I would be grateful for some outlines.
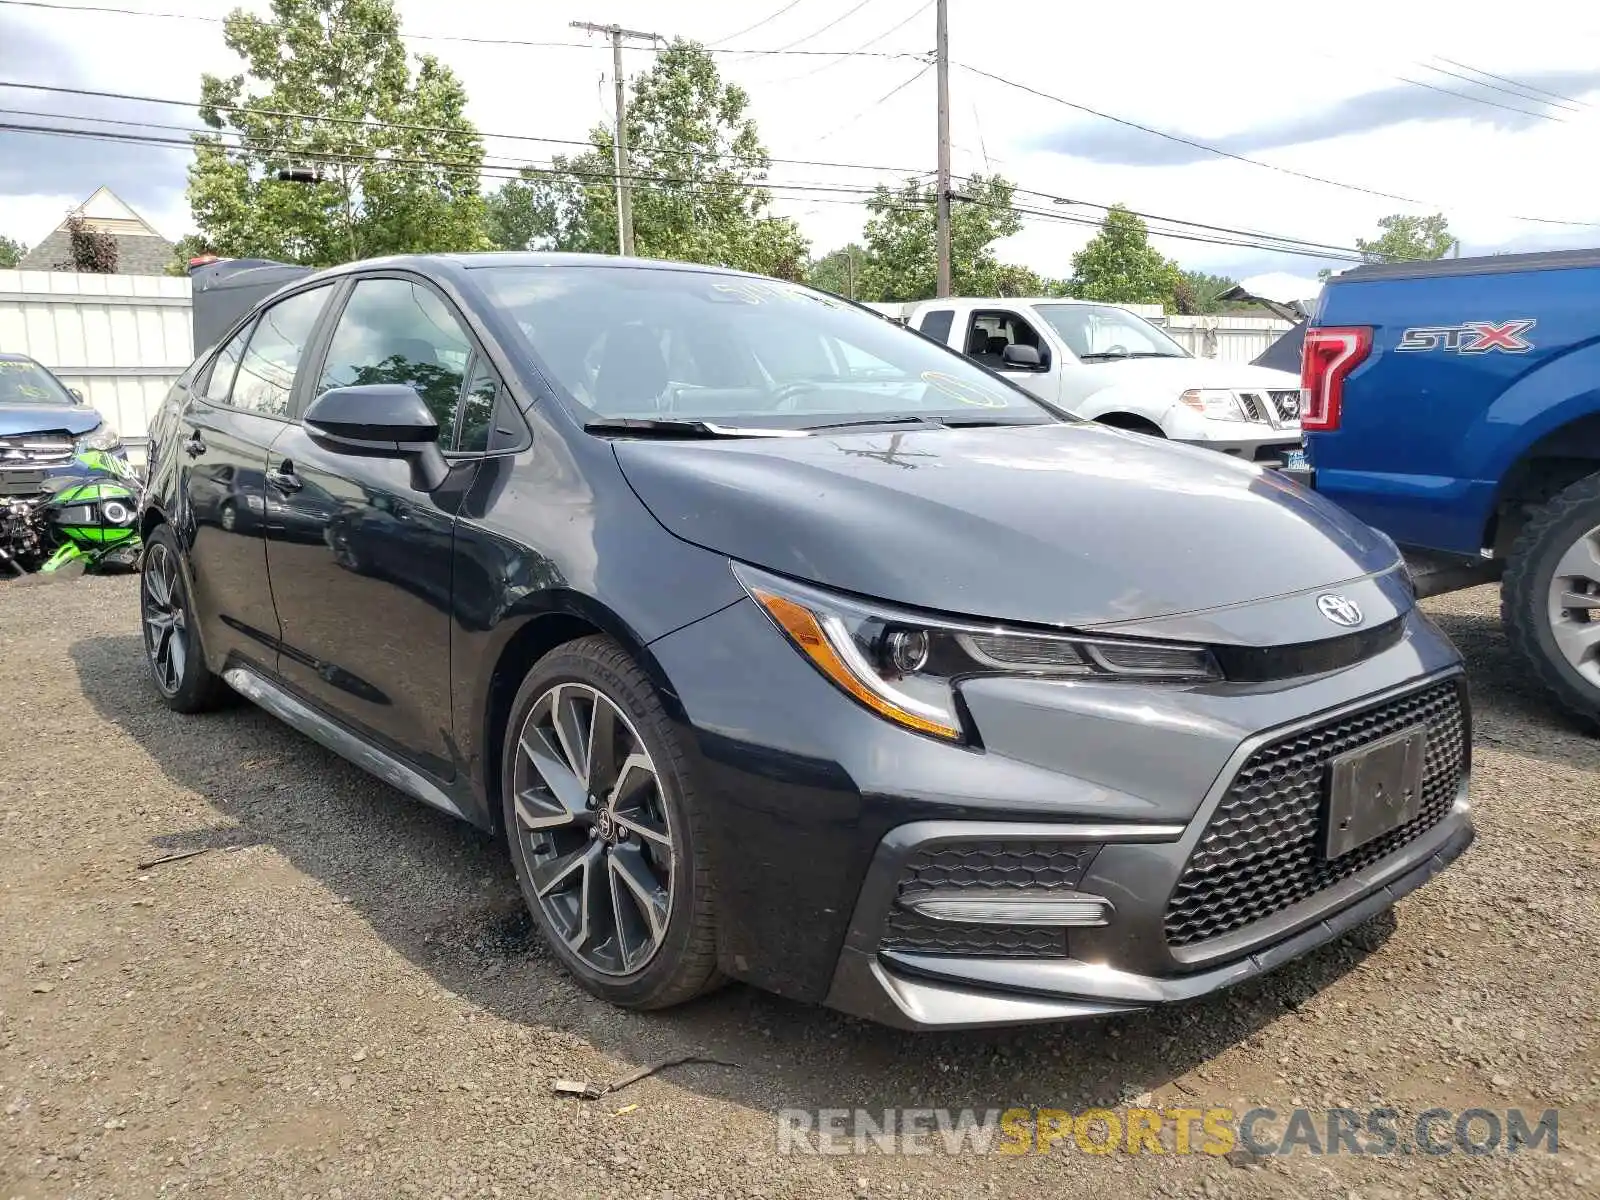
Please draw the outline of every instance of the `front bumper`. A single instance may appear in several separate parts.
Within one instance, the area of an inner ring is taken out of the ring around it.
[[[1447,818],[1396,854],[1250,930],[1248,948],[1218,965],[1182,974],[1147,974],[1077,958],[1048,959],[972,958],[878,950],[875,944],[904,854],[922,838],[956,835],[955,824],[904,827],[882,845],[826,998],[830,1007],[895,1027],[917,1030],[968,1028],[1067,1020],[1119,1014],[1199,998],[1265,974],[1341,936],[1431,880],[1467,849],[1475,837],[1468,813],[1464,779],[1460,797]],[[988,830],[990,835],[1016,836],[1020,827]]]

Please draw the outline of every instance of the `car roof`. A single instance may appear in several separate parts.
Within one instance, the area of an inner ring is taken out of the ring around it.
[[[14,352],[8,352],[0,351],[0,361],[15,362],[23,362],[30,363],[37,366],[42,366],[36,360],[25,354]]]
[[[598,269],[632,268],[715,274],[757,279],[768,277],[723,267],[694,263],[621,256],[608,254],[550,251],[490,251],[484,252],[401,255],[364,259],[327,268],[313,276],[318,279],[335,278],[352,272],[400,268],[444,270],[448,271],[514,267],[578,267]]]

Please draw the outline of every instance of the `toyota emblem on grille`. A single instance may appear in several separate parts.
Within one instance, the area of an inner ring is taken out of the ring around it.
[[[1336,624],[1347,627],[1354,627],[1362,622],[1363,614],[1356,603],[1341,595],[1325,594],[1317,598],[1317,607],[1324,617]]]

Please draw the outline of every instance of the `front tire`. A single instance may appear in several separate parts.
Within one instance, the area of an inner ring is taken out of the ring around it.
[[[1502,619],[1511,644],[1565,708],[1591,723],[1600,724],[1600,477],[1599,473],[1571,485],[1533,511],[1514,543],[1502,584]]]
[[[140,598],[141,620],[147,665],[159,695],[168,707],[180,713],[196,713],[219,707],[229,695],[226,684],[207,667],[197,637],[192,605],[180,565],[180,551],[172,527],[162,524],[152,531],[146,543],[141,573]]]
[[[588,992],[618,1005],[643,1011],[679,1004],[715,988],[722,980],[717,968],[715,907],[702,819],[685,756],[649,679],[615,642],[595,635],[561,646],[535,664],[513,702],[505,733],[501,780],[504,825],[519,886],[549,946]]]

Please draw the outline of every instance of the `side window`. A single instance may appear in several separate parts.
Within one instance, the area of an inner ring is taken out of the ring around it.
[[[281,418],[289,416],[290,397],[297,369],[316,322],[330,294],[329,284],[292,295],[266,309],[257,321],[239,365],[228,403],[235,408]]]
[[[966,339],[965,354],[995,370],[1014,370],[1003,362],[1003,354],[1007,345],[1026,345],[1037,349],[1042,367],[1047,368],[1050,363],[1050,348],[1028,321],[1016,313],[1007,311],[980,311],[973,314]]]
[[[365,279],[357,281],[334,332],[317,392],[337,387],[383,383],[412,385],[438,420],[442,442],[448,447],[454,434],[468,362],[472,356],[471,343],[461,324],[438,297],[427,288],[402,279]]]
[[[934,309],[923,313],[919,327],[919,331],[942,344],[947,344],[953,323],[954,311],[950,309]]]
[[[228,343],[213,361],[205,385],[200,391],[202,398],[215,404],[227,404],[240,358],[253,327],[247,326]]]
[[[490,448],[492,432],[495,424],[496,405],[501,389],[498,377],[486,361],[480,356],[475,359],[472,372],[468,379],[462,403],[460,430],[456,448],[464,452],[485,452]]]

